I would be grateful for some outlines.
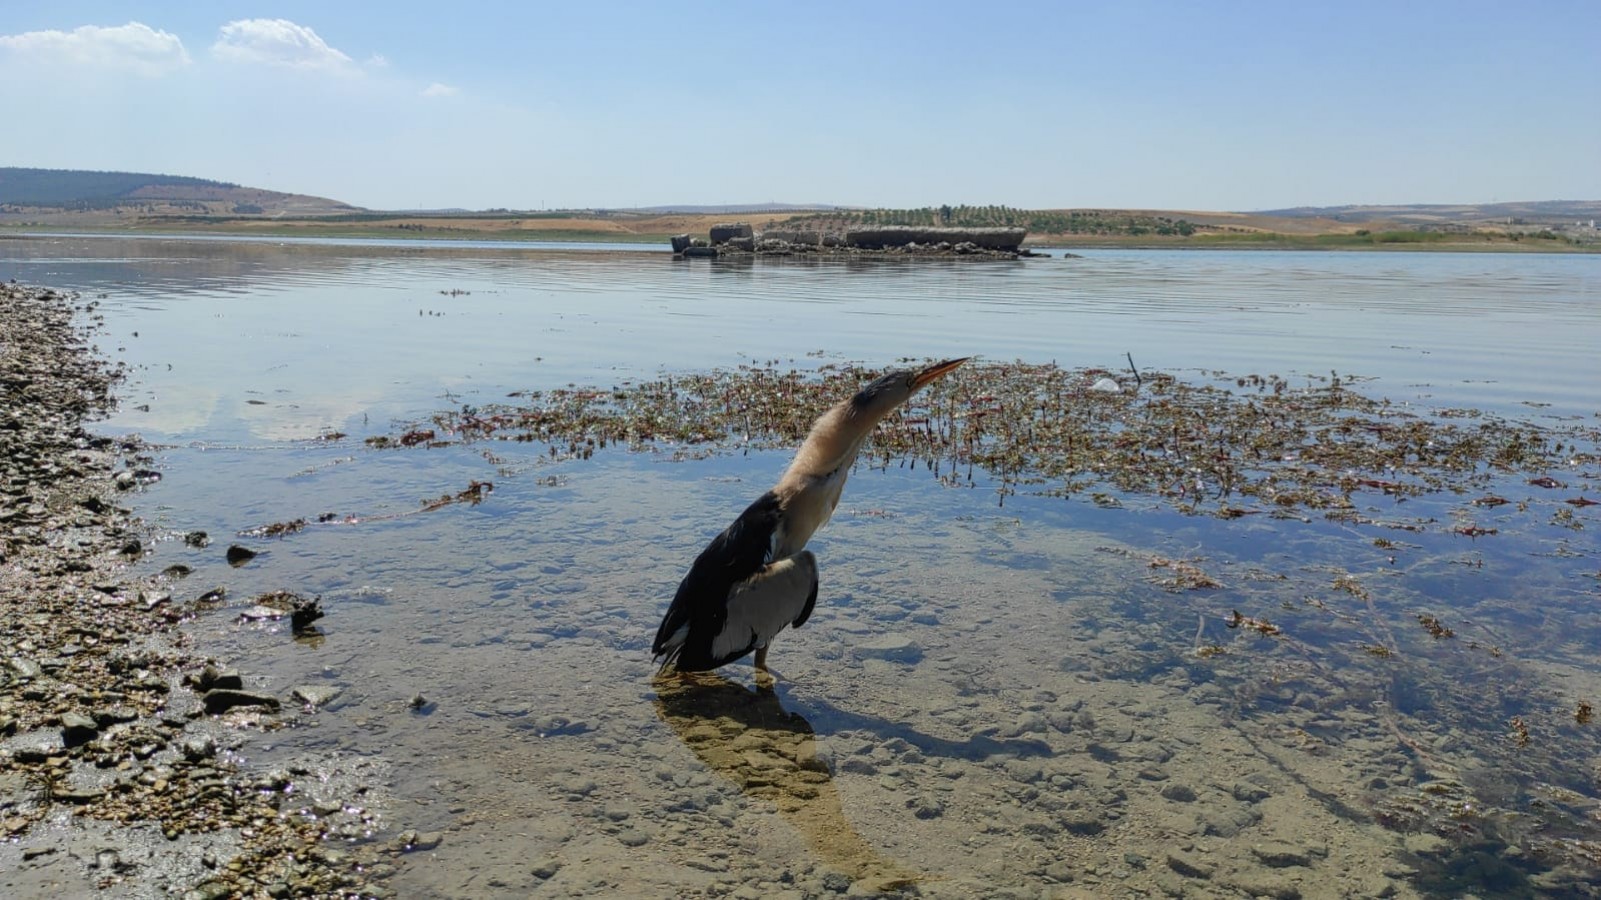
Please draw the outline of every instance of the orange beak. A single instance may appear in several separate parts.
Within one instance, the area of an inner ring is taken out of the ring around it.
[[[965,357],[942,362],[929,367],[917,373],[912,380],[913,391],[919,389],[951,372],[973,357]]]

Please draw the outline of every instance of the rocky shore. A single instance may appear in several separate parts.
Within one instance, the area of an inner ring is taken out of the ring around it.
[[[426,840],[408,833],[392,846],[361,842],[376,829],[369,782],[314,758],[272,771],[253,771],[232,753],[249,730],[274,730],[316,713],[312,702],[245,689],[246,678],[191,649],[180,625],[201,610],[200,589],[183,586],[181,565],[147,576],[135,565],[162,537],[147,530],[125,505],[128,495],[160,479],[139,438],[97,436],[88,425],[111,409],[122,372],[91,347],[97,305],[57,291],[0,283],[0,840],[0,895],[12,897],[81,896],[102,888],[117,896],[190,898],[388,895],[369,873],[383,851],[401,853]]]

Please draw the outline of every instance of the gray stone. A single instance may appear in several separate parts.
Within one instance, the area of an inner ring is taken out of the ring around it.
[[[640,847],[649,842],[649,837],[642,832],[635,829],[629,829],[619,833],[617,836],[619,842],[628,847]]]
[[[217,714],[241,706],[251,706],[262,707],[272,711],[278,710],[282,704],[275,696],[241,690],[218,688],[205,693],[203,699],[207,713]]]
[[[73,746],[92,740],[98,734],[98,726],[92,718],[75,712],[63,714],[60,718],[62,737],[66,745]]]
[[[300,685],[293,688],[291,692],[293,698],[297,701],[313,707],[325,707],[342,693],[340,688],[330,685]]]

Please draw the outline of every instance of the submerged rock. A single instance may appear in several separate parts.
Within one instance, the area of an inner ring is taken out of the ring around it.
[[[911,638],[903,634],[891,633],[874,638],[853,646],[851,651],[856,658],[861,660],[872,659],[887,660],[905,663],[914,663],[921,659],[923,652],[920,646]]]

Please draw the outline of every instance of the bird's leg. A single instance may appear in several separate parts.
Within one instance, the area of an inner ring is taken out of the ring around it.
[[[768,648],[764,646],[755,650],[754,666],[756,670],[755,681],[759,687],[772,687],[776,681],[774,675],[767,667],[767,656]]]

